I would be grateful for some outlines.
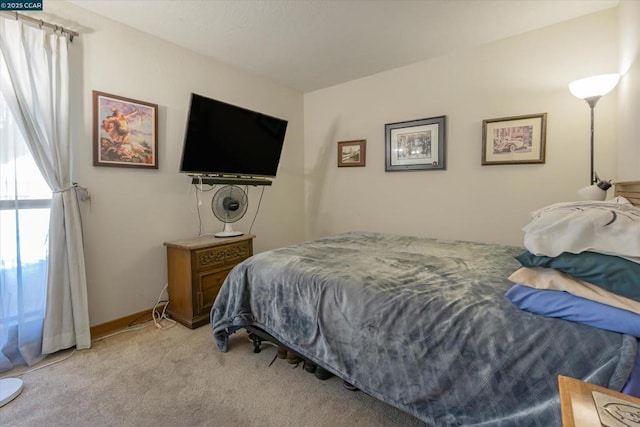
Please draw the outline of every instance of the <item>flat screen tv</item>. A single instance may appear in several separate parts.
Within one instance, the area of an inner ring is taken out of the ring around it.
[[[192,93],[180,167],[180,172],[191,175],[250,177],[275,177],[278,167],[288,122],[281,119]]]

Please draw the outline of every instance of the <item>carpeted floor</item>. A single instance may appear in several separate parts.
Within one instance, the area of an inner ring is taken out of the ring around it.
[[[276,353],[276,347],[265,344],[261,353],[255,354],[244,330],[233,334],[227,354],[216,349],[209,325],[193,330],[178,325],[170,329],[160,330],[152,326],[95,341],[89,350],[77,351],[64,360],[39,369],[20,368],[1,376],[20,377],[24,382],[24,391],[15,400],[0,409],[0,425],[4,427],[15,426],[261,426],[415,426],[423,425],[417,419],[361,392],[347,391],[337,377],[322,382],[303,370],[301,363],[297,368],[280,358],[269,366]],[[68,352],[46,359],[41,365],[69,356]]]

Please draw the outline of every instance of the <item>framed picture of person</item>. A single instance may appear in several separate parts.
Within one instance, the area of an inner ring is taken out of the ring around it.
[[[422,119],[386,124],[385,129],[386,153],[385,157],[386,161],[385,170],[390,171],[441,170],[446,169],[445,159],[446,129],[445,130],[446,116],[440,116],[431,118]]]
[[[154,169],[158,169],[158,150],[157,119],[158,105],[122,97],[93,90],[93,166],[132,167]]]

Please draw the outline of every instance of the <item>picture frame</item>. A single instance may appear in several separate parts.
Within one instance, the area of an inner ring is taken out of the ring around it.
[[[157,122],[158,106],[155,104],[93,90],[93,165],[98,166],[158,169],[158,147]]]
[[[386,146],[385,161],[385,171],[442,170],[446,169],[446,116],[439,116],[435,117],[385,124],[385,142]]]
[[[366,140],[353,140],[351,141],[342,141],[338,142],[337,161],[337,167],[362,167],[366,166]]]
[[[545,163],[547,113],[534,114],[500,118],[483,120],[482,147],[482,165],[500,165]]]

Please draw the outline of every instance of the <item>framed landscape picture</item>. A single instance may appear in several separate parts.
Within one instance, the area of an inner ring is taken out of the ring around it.
[[[93,91],[93,166],[135,167],[139,168],[158,169],[157,105],[145,102],[96,91]]]
[[[446,169],[445,160],[445,145],[446,141],[445,134],[445,128],[446,116],[436,117],[402,122],[385,124],[386,160],[385,171],[441,170]]]
[[[355,140],[353,141],[342,141],[338,142],[338,167],[349,167],[366,166],[366,140]]]
[[[493,119],[483,120],[482,149],[482,165],[526,164],[531,163],[545,163],[546,127],[547,113],[536,114]]]

